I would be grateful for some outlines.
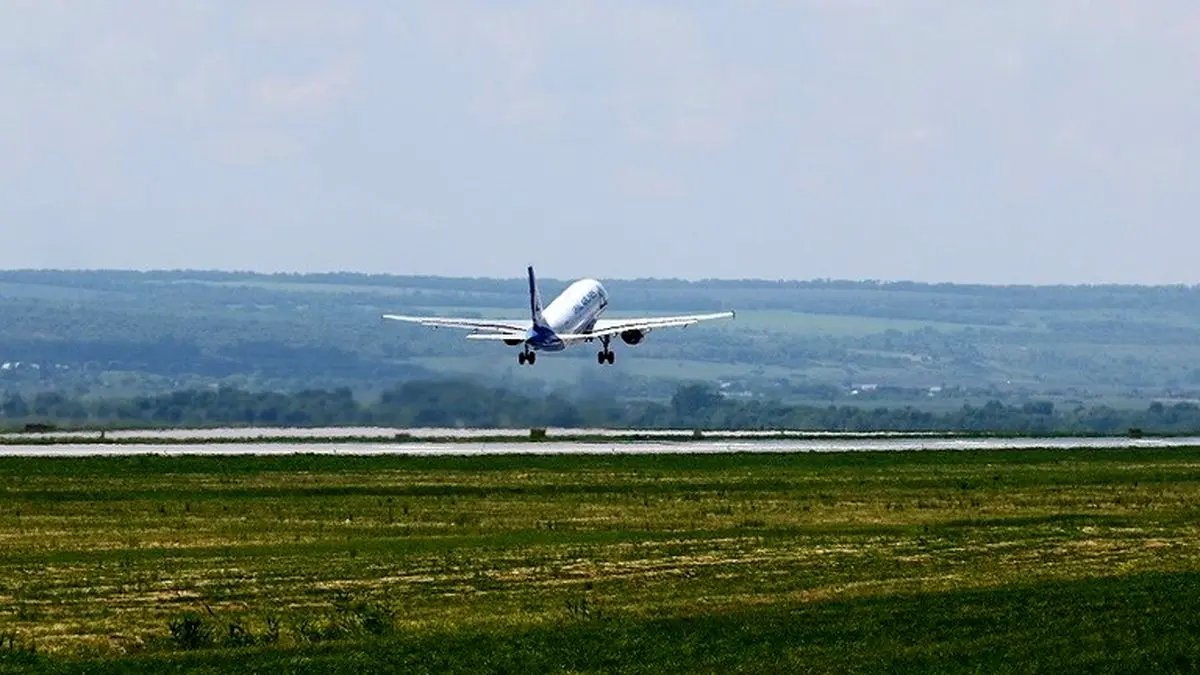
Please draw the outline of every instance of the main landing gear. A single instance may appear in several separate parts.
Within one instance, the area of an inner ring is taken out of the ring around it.
[[[518,361],[520,365],[533,365],[536,361],[536,353],[527,349],[526,350],[518,354]]]
[[[597,362],[602,365],[606,363],[610,365],[614,363],[615,357],[614,352],[610,350],[609,345],[612,338],[606,336],[601,339],[603,345],[603,349],[597,353]]]

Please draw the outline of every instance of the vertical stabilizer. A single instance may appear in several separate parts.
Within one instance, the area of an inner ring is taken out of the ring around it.
[[[549,329],[548,325],[543,314],[543,308],[540,293],[537,285],[533,266],[528,266],[528,275],[531,316],[534,328]]]

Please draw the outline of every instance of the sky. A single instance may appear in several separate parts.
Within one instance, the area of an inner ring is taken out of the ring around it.
[[[343,2],[308,0],[4,0],[0,10],[0,268],[204,269],[355,272],[519,277],[530,263],[544,276],[903,280],[990,283],[1200,283],[1200,4],[1192,0],[680,0]]]

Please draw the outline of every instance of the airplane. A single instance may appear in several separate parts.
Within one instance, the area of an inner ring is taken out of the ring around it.
[[[543,308],[533,266],[528,266],[530,318],[526,320],[499,320],[444,317],[427,317],[384,314],[384,319],[413,323],[435,328],[469,329],[466,339],[503,341],[507,346],[524,346],[518,357],[519,365],[534,365],[538,352],[558,352],[573,344],[598,340],[603,347],[596,355],[600,365],[615,363],[615,355],[610,346],[613,338],[618,337],[628,345],[638,345],[650,331],[670,327],[683,327],[706,320],[737,317],[734,311],[707,314],[646,318],[603,320],[599,318],[608,305],[608,292],[598,280],[587,278],[573,282],[547,306]]]

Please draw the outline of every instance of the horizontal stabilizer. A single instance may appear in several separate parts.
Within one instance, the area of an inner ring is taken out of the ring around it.
[[[466,339],[479,340],[526,340],[526,333],[472,333],[465,336]]]

